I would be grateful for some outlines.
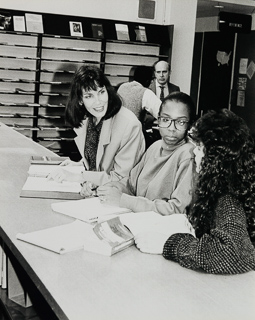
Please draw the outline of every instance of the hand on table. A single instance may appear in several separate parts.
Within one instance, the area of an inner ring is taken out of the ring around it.
[[[119,206],[120,204],[120,200],[122,193],[120,189],[114,184],[109,183],[102,186],[99,186],[97,189],[97,194],[100,199],[101,202],[110,205]]]
[[[174,234],[179,233],[184,233],[191,234],[195,236],[194,230],[187,218],[185,214],[174,214],[169,216],[162,216],[162,220],[154,225],[151,229],[145,232],[140,233],[135,236],[135,241],[137,248],[141,251],[145,253],[158,254],[162,254],[163,252],[164,245],[168,238]]]
[[[82,187],[80,193],[82,196],[87,197],[97,196],[97,186],[92,183],[92,182],[87,181],[83,183],[82,182]]]

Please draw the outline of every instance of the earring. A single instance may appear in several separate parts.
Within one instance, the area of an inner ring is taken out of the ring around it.
[[[83,104],[83,102],[80,101],[79,104],[81,107]]]

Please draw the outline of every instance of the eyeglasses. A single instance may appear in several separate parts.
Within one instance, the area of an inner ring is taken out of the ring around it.
[[[176,130],[185,130],[189,127],[188,126],[189,121],[186,121],[182,119],[172,119],[165,117],[158,117],[158,126],[161,128],[167,128],[171,126],[172,122],[174,122],[174,126]]]

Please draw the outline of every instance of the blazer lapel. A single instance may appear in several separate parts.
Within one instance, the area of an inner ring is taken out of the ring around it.
[[[88,171],[89,166],[87,161],[84,156],[84,152],[86,136],[87,131],[88,121],[86,118],[83,122],[81,127],[77,128],[74,129],[74,130],[77,135],[74,139],[76,144],[79,151],[82,156],[84,163]]]

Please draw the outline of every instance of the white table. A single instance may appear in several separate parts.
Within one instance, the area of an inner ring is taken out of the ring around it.
[[[163,320],[167,319],[180,320],[253,320],[255,315],[255,272],[231,276],[213,275],[197,272],[183,268],[176,263],[165,260],[161,255],[150,255],[141,253],[133,246],[111,257],[103,256],[81,250],[61,255],[40,248],[15,239],[18,232],[27,232],[71,222],[72,218],[52,212],[50,205],[55,200],[24,198],[19,197],[21,189],[26,179],[30,155],[51,155],[51,152],[4,125],[0,123],[0,235],[9,251],[15,256],[21,269],[28,275],[59,319],[82,320],[111,320],[118,319],[149,320],[154,319]]]

